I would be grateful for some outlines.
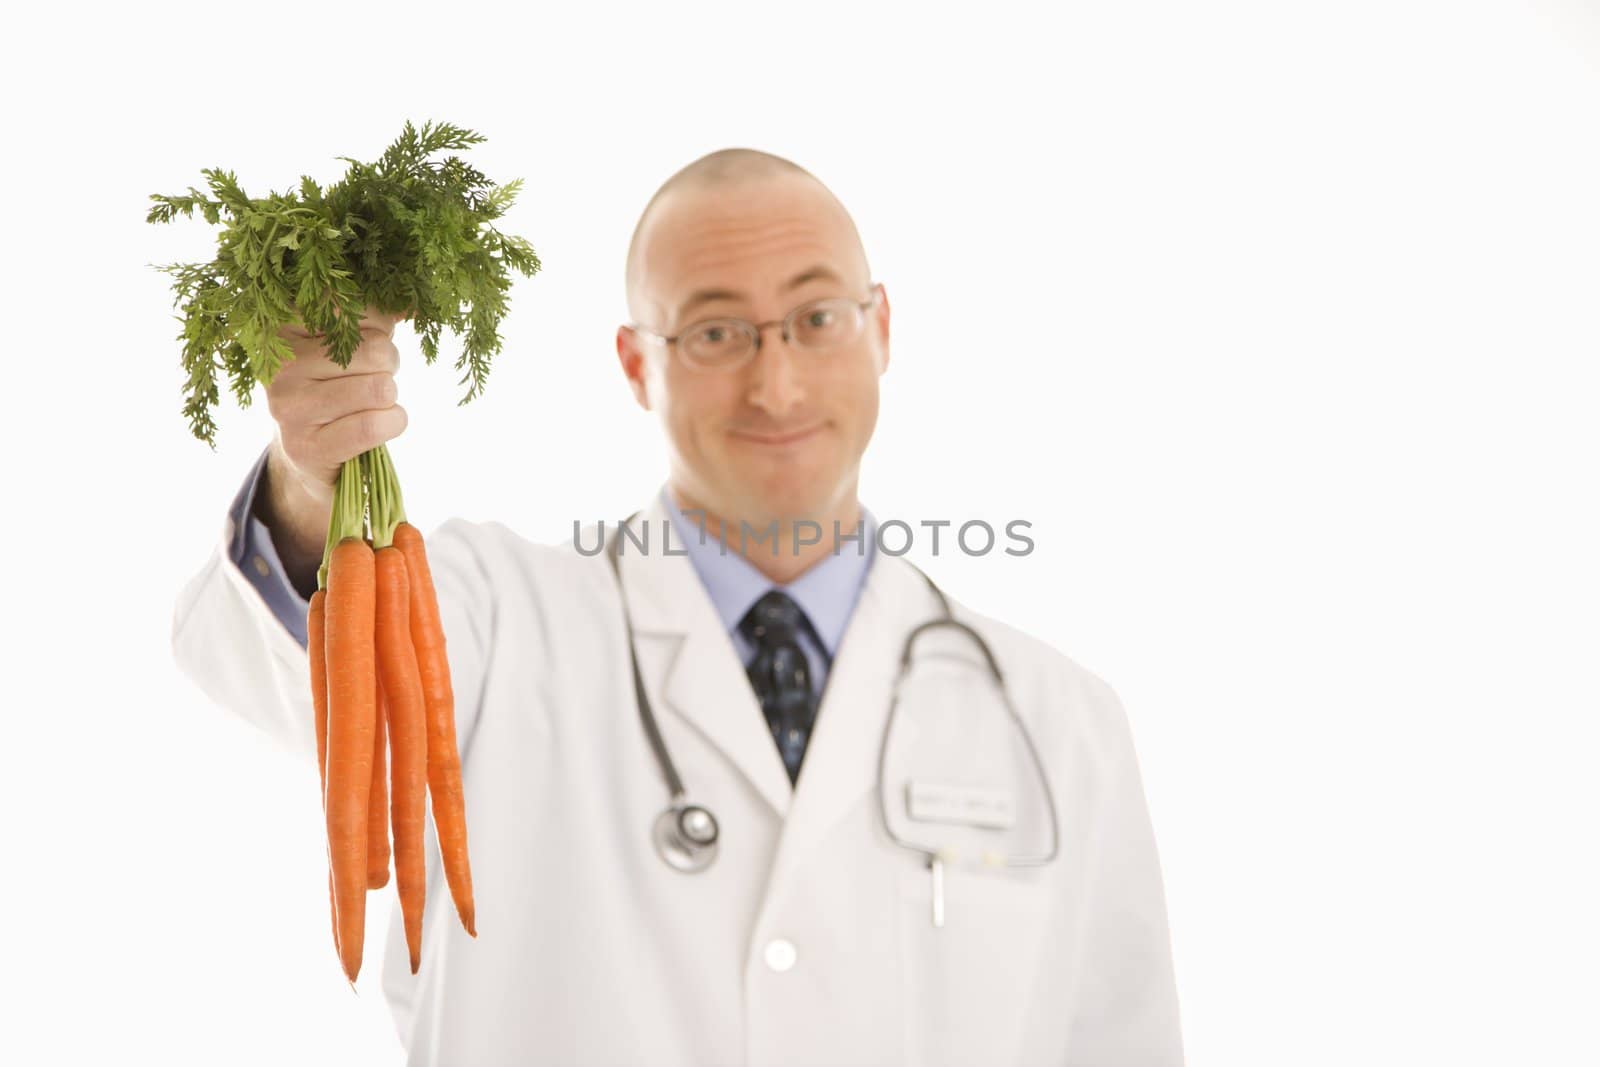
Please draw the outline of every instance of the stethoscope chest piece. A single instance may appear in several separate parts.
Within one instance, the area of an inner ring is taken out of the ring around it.
[[[678,804],[663,811],[655,822],[652,836],[657,852],[670,867],[691,874],[703,870],[713,862],[718,852],[719,829],[715,817],[703,806]]]

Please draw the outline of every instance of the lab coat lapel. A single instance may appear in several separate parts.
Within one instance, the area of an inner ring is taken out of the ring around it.
[[[832,664],[797,784],[792,787],[737,653],[692,565],[674,538],[670,555],[663,550],[662,533],[671,522],[657,493],[635,521],[635,532],[650,531],[647,552],[641,555],[633,541],[624,542],[621,563],[631,615],[651,696],[693,726],[735,766],[784,823],[770,884],[779,884],[791,867],[876,785],[881,743],[904,640],[914,626],[936,616],[938,606],[920,575],[905,559],[877,553]],[[903,715],[895,720],[896,744],[909,740],[915,726]],[[648,662],[665,654],[667,665],[658,685],[653,685]],[[667,642],[665,650],[646,648],[656,642]]]
[[[745,671],[701,581],[673,531],[670,556],[663,550],[663,532],[671,523],[658,492],[632,526],[638,536],[648,529],[647,551],[642,555],[633,541],[623,541],[621,562],[633,624],[654,707],[662,706],[689,722],[737,768],[779,817],[785,817],[791,808],[792,787]],[[667,668],[658,686],[651,686],[645,645],[659,641],[666,641]],[[614,525],[607,523],[607,537],[616,535]],[[694,782],[684,781],[692,799]]]

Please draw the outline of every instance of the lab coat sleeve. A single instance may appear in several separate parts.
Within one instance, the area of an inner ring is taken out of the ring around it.
[[[1077,914],[1073,940],[1083,948],[1073,990],[1065,1063],[1069,1067],[1178,1067],[1183,1061],[1180,1023],[1161,870],[1128,722],[1120,701],[1109,685],[1089,674],[1086,689],[1095,714],[1104,767],[1087,842],[1084,906]]]
[[[237,532],[231,512],[220,540],[205,565],[186,584],[176,601],[172,622],[171,647],[178,666],[212,701],[261,729],[281,745],[308,760],[316,759],[308,652],[236,561]],[[453,518],[425,538],[444,633],[457,719],[457,747],[464,753],[477,720],[492,616],[491,589],[473,543],[474,524]]]

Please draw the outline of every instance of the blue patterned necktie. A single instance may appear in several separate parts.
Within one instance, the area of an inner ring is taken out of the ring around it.
[[[784,592],[774,588],[759,599],[739,623],[739,630],[757,649],[746,671],[757,696],[793,786],[796,779],[814,721],[815,703],[808,662],[798,639],[801,628],[810,625],[800,607]]]

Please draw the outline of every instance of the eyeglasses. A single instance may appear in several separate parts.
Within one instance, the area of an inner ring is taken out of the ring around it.
[[[868,310],[876,304],[881,293],[881,285],[873,282],[871,294],[865,302],[843,297],[812,301],[791,310],[784,319],[755,324],[736,318],[719,318],[700,321],[669,337],[635,324],[631,328],[675,347],[688,366],[697,370],[731,370],[749,361],[761,347],[763,331],[770,326],[781,325],[784,340],[806,350],[823,351],[850,343],[861,335]]]

